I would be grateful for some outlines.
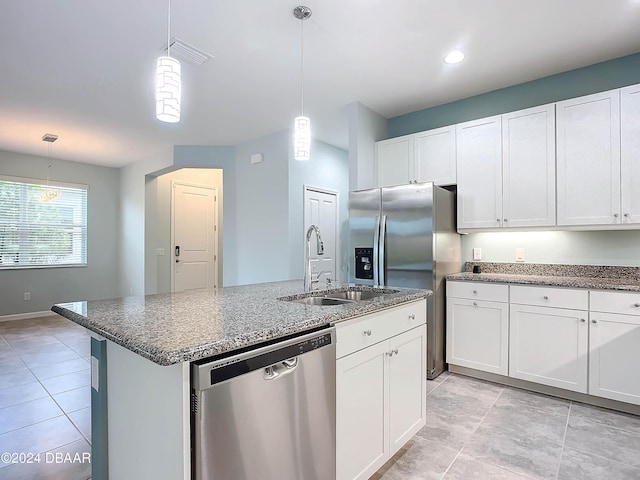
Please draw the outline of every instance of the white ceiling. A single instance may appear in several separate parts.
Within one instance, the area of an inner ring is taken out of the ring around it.
[[[175,144],[237,144],[290,127],[300,108],[300,22],[290,13],[299,2],[288,0],[173,0],[171,34],[215,56],[201,67],[183,63],[182,122],[168,125],[154,119],[154,65],[167,40],[167,2],[155,0],[15,0],[3,2],[0,18],[0,149],[47,156],[46,144],[40,140],[45,132],[59,135],[51,156],[77,161],[119,167]],[[347,123],[341,108],[357,100],[387,118],[640,51],[640,0],[303,0],[314,12],[304,25],[305,53],[305,111],[311,118],[314,138],[345,148],[348,142]],[[462,48],[468,57],[459,65],[445,65],[441,59],[452,48]]]

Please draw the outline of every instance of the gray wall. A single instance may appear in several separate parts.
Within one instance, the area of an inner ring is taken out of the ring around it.
[[[117,297],[118,293],[119,221],[120,194],[118,169],[53,159],[49,177],[54,180],[89,185],[87,218],[88,224],[88,267],[76,267],[4,270],[0,271],[0,316],[13,314],[48,311],[54,303]],[[0,174],[33,178],[46,178],[49,158],[4,151],[0,151]],[[31,301],[23,301],[23,292],[31,292]]]
[[[304,185],[338,192],[339,245],[337,245],[338,263],[337,280],[342,281],[347,281],[347,251],[348,237],[347,232],[349,177],[349,163],[348,154],[345,150],[320,142],[313,141],[310,161],[306,162],[296,161],[291,153],[289,160],[289,267],[288,278],[293,279],[297,278],[302,279],[304,274]]]
[[[388,120],[388,134],[389,138],[462,122],[607,90],[640,83],[640,53],[555,75],[393,118]],[[470,234],[462,236],[463,262],[472,261],[472,247],[482,247],[484,261],[513,262],[515,247],[525,247],[526,262],[541,263],[561,263],[640,266],[640,231],[609,231],[587,232],[566,231],[562,232],[503,232]]]
[[[175,166],[208,167],[222,168],[223,174],[224,204],[223,215],[224,221],[223,236],[224,252],[223,284],[227,286],[301,278],[303,274],[302,194],[304,183],[340,192],[342,222],[346,219],[346,203],[348,192],[348,171],[346,151],[318,142],[312,142],[312,158],[308,163],[292,161],[290,152],[292,135],[291,131],[283,131],[234,147],[198,146],[180,146],[175,148]],[[252,165],[249,157],[256,153],[263,154],[263,161]]]

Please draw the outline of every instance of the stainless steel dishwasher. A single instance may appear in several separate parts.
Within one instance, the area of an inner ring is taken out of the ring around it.
[[[224,358],[192,364],[192,463],[195,480],[335,480],[335,329],[327,328]]]

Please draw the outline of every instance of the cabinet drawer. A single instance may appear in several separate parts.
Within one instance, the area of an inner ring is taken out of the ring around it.
[[[462,282],[454,281],[446,283],[446,292],[447,297],[451,297],[471,299],[477,299],[487,301],[508,302],[509,296],[507,285],[499,284],[475,282]]]
[[[510,303],[516,304],[553,307],[560,308],[586,310],[588,309],[588,290],[568,289],[541,287],[517,286],[511,286],[510,295]]]
[[[351,353],[379,342],[426,323],[426,300],[395,308],[386,310],[341,323],[336,324],[336,357],[340,358]]]
[[[593,311],[615,313],[633,315],[640,315],[640,293],[599,292],[595,291],[590,291],[590,310]]]

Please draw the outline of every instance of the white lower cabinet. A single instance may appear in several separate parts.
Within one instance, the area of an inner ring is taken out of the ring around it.
[[[508,285],[481,284],[468,282],[447,282],[446,359],[448,363],[502,375],[508,375],[508,340],[509,325],[508,306]]]
[[[587,393],[588,311],[510,304],[509,363],[509,376],[534,382],[584,393]]]
[[[534,382],[584,393],[587,393],[588,340],[588,290],[530,286],[515,286],[510,286],[509,376]]]
[[[422,301],[411,305],[390,310],[384,314],[386,318],[376,315],[366,316],[343,325],[337,324],[337,346],[341,341],[341,331],[345,332],[343,344],[353,345],[352,349],[342,350],[336,363],[336,466],[337,480],[368,479],[418,431],[425,425],[426,409],[426,302]],[[365,338],[375,337],[376,331],[390,326],[405,324],[404,317],[408,317],[410,325],[419,321],[419,325],[403,332],[391,331],[390,336],[364,348],[355,342],[353,335],[356,330]]]
[[[591,292],[590,333],[589,368],[589,394],[620,401],[640,405],[640,294],[604,292]]]

